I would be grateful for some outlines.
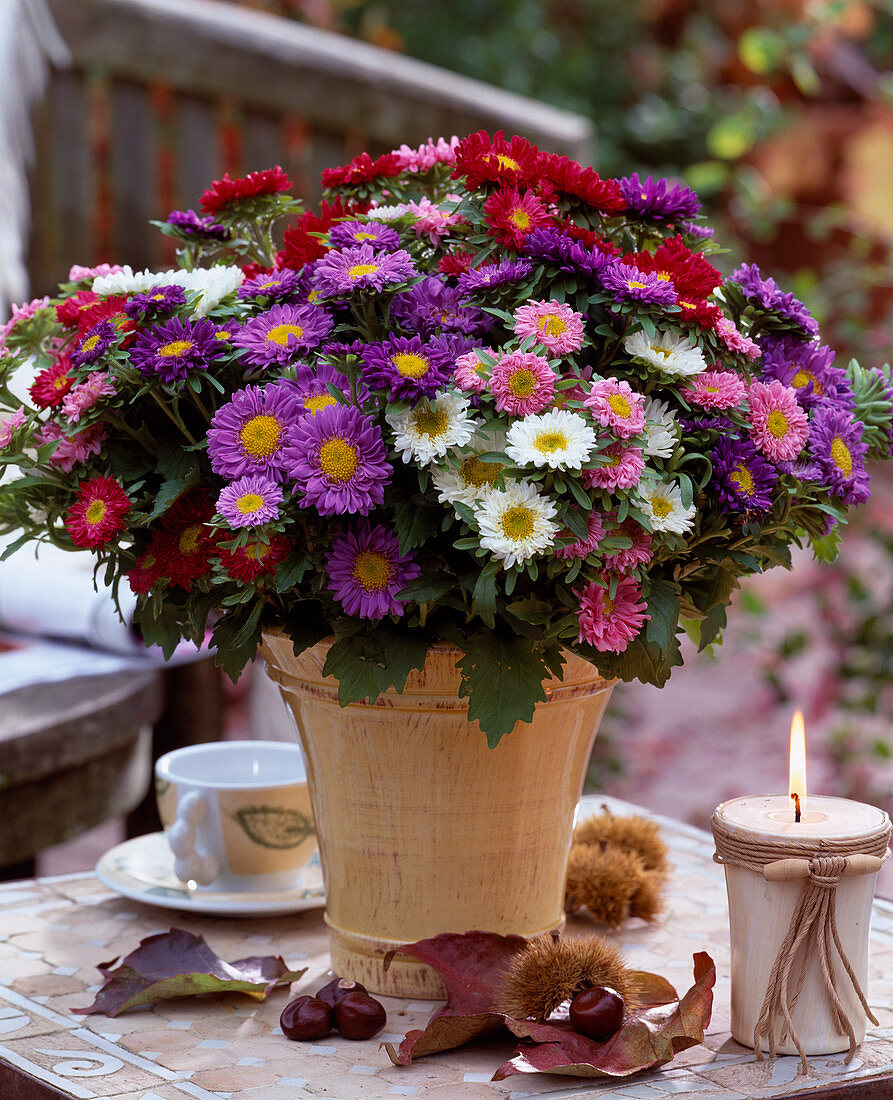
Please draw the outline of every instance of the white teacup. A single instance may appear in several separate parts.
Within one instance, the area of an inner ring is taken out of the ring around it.
[[[162,756],[155,764],[156,795],[159,812],[173,854],[175,875],[192,888],[243,893],[282,890],[300,886],[308,866],[318,853],[303,756],[297,744],[270,741],[225,741],[185,747]]]

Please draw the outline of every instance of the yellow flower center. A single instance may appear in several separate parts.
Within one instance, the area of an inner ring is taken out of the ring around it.
[[[312,415],[329,406],[337,403],[336,398],[328,393],[321,394],[305,397],[303,402],[304,406]]]
[[[495,158],[498,162],[501,169],[519,170],[520,166],[518,162],[512,158],[504,154],[495,153]]]
[[[767,426],[770,433],[777,439],[782,439],[787,435],[789,427],[787,419],[782,411],[774,408],[769,414],[767,418]]]
[[[853,464],[852,455],[849,449],[840,437],[835,436],[831,444],[830,452],[832,460],[837,467],[847,478],[852,475]]]
[[[567,328],[565,321],[559,316],[555,314],[548,314],[538,319],[538,328],[541,333],[547,336],[553,337],[557,337],[563,334]]]
[[[557,431],[544,431],[536,436],[533,442],[534,448],[544,454],[550,454],[567,448],[568,444],[567,436],[563,432]]]
[[[107,510],[107,506],[106,502],[100,499],[94,499],[89,505],[85,512],[85,519],[87,523],[94,525],[100,523],[106,514]]]
[[[697,303],[685,300],[678,300],[678,304],[681,308],[686,309],[692,310],[697,308]]]
[[[746,466],[742,462],[730,473],[730,479],[738,488],[743,495],[750,497],[755,492],[755,486],[752,475]]]
[[[347,274],[352,281],[355,281],[362,277],[373,273],[379,270],[380,265],[376,264],[358,264],[350,267]]]
[[[268,457],[274,453],[278,447],[280,436],[280,424],[275,417],[265,414],[260,414],[253,417],[244,424],[240,432],[240,440],[243,450],[254,458],[263,458]]]
[[[602,613],[605,618],[610,618],[614,612],[615,604],[606,591],[603,596],[602,607]]]
[[[528,537],[534,532],[535,520],[533,510],[521,504],[507,510],[501,517],[501,524],[504,536],[509,539],[516,540]]]
[[[394,575],[394,566],[388,557],[381,552],[367,549],[362,551],[358,554],[353,567],[352,577],[365,591],[375,591],[387,587]]]
[[[646,285],[642,282],[634,280],[628,280],[628,287],[631,289],[644,289]]]
[[[89,337],[82,343],[80,348],[81,352],[89,352],[95,349],[99,341],[99,335],[93,335]]]
[[[423,377],[427,374],[430,368],[430,362],[425,356],[409,353],[402,353],[391,356],[391,362],[401,376],[415,379]]]
[[[651,350],[654,355],[662,357],[665,360],[669,358],[672,353],[670,349],[655,345],[651,345]]]
[[[373,241],[376,239],[376,235],[372,232],[365,230],[359,231],[353,234],[354,239],[361,242],[367,240]]]
[[[180,358],[194,346],[192,341],[184,340],[178,340],[169,343],[159,348],[157,354],[162,357],[169,357]]]
[[[529,370],[524,369],[513,372],[510,378],[508,387],[509,391],[514,397],[525,398],[530,396],[534,393],[536,386],[536,379],[533,373]]]
[[[709,393],[717,393],[721,392],[721,387],[715,384],[711,384],[704,387],[704,392]]]
[[[654,516],[660,519],[666,518],[672,511],[672,504],[667,498],[660,496],[651,497],[649,501]]]
[[[236,506],[240,513],[245,514],[254,512],[261,508],[264,502],[263,497],[256,493],[248,493],[244,494],[237,499]]]
[[[60,390],[64,388],[71,380],[66,373],[54,379],[52,384],[55,389]]]
[[[516,207],[512,212],[509,220],[518,228],[524,230],[528,229],[531,224],[531,219],[529,214],[523,207]]]
[[[193,524],[183,529],[179,537],[178,544],[180,552],[185,555],[190,555],[196,552],[199,546],[199,542],[202,532],[202,528],[200,524]]]
[[[814,395],[819,396],[823,395],[823,389],[820,383],[814,374],[802,366],[794,376],[791,381],[792,387],[797,389],[805,387],[812,384]]]
[[[609,396],[608,403],[614,413],[621,418],[626,419],[630,417],[632,409],[629,400],[620,393],[616,393]]]
[[[419,435],[426,435],[433,440],[445,434],[449,426],[449,417],[446,411],[433,408],[421,406],[412,411],[411,422]]]
[[[359,456],[356,448],[341,437],[335,436],[325,441],[320,447],[319,456],[320,468],[330,481],[341,483],[349,481],[354,474],[359,464]]]
[[[214,334],[216,340],[221,341],[226,340],[230,338],[231,334],[226,331],[219,331]]]
[[[302,326],[291,323],[282,323],[268,330],[264,337],[264,342],[272,342],[281,346],[287,346],[289,342],[289,337],[294,336],[297,340],[301,340],[304,334],[304,330]]]
[[[495,463],[485,463],[472,454],[464,460],[459,468],[459,476],[465,486],[478,488],[486,485],[491,486],[495,484],[503,464]]]
[[[165,296],[161,291],[152,295],[151,296],[151,300],[156,301],[163,301]]]

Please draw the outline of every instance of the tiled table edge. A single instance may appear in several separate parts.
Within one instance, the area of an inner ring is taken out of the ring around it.
[[[707,1035],[710,1060],[695,1065],[689,1050],[663,1069],[622,1080],[579,1079],[556,1076],[519,1076],[491,1084],[488,1073],[475,1071],[478,1064],[492,1071],[506,1052],[486,1058],[484,1049],[475,1052],[472,1062],[459,1051],[418,1062],[432,1071],[449,1060],[453,1071],[469,1064],[461,1079],[463,1098],[589,1097],[600,1100],[655,1100],[689,1096],[702,1100],[768,1100],[796,1093],[808,1100],[809,1092],[833,1084],[873,1080],[892,1071],[893,1026],[871,1030],[850,1068],[843,1065],[842,1056],[811,1059],[810,1079],[797,1078],[797,1059],[781,1057],[775,1063],[757,1063],[751,1051],[736,1044],[714,1023]],[[21,995],[3,977],[3,965],[0,957],[0,1057],[77,1098],[105,1096],[126,1100],[157,1096],[159,1100],[226,1100],[250,1095],[252,1100],[282,1095],[282,1100],[321,1094],[336,1100],[336,1093],[314,1089],[312,1078],[282,1078],[278,1085],[262,1089],[211,1090],[189,1080],[195,1071],[165,1068],[150,1057],[119,1046],[116,1021],[100,1016],[82,1017],[55,1011],[45,1003],[50,998]],[[90,871],[0,886],[0,944],[23,933],[5,934],[2,910],[35,915],[68,902],[72,893],[94,904],[122,900],[99,885]],[[667,832],[673,856],[712,865],[712,842],[707,832],[651,813]],[[393,1072],[408,1075],[386,1092],[371,1092],[364,1088],[391,1068],[389,1064],[361,1065],[358,1050],[357,1090],[337,1100],[353,1100],[353,1096],[417,1095],[451,1097],[436,1084],[413,1085],[406,1069]],[[49,1072],[6,1044],[15,1041],[15,1022],[28,1017],[28,1037],[65,1035],[66,1047],[53,1053],[63,1059]],[[872,936],[873,958],[881,943],[891,953],[882,977],[893,979],[893,903],[876,898]],[[92,1091],[90,1083],[124,1064],[157,1082],[149,1091],[119,1089]],[[605,803],[616,813],[646,811],[613,798],[595,795],[582,800],[581,816],[595,812]],[[722,1084],[716,1077],[731,1076],[748,1078],[752,1083],[743,1092],[737,1084]],[[177,922],[178,913],[158,912],[155,924],[158,928]],[[404,1004],[419,1020],[409,1019],[401,1030],[421,1024],[427,1014]],[[212,921],[209,928],[233,925],[238,922]],[[715,867],[716,883],[724,891],[720,867]],[[370,1063],[375,1055],[368,1047],[361,1054]],[[638,938],[647,948],[649,929]],[[96,891],[82,892],[82,886],[96,884]],[[710,943],[711,954],[720,955],[716,943]],[[146,908],[140,910],[127,918],[136,921]],[[306,1087],[313,1090],[300,1093],[286,1090]],[[883,1006],[893,1010],[893,998]],[[716,959],[721,974],[723,959]]]

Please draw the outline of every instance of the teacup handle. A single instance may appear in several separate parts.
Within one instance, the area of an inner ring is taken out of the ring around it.
[[[192,881],[203,886],[209,885],[217,878],[220,869],[218,859],[211,853],[197,848],[197,827],[208,817],[209,807],[206,798],[197,791],[191,791],[178,801],[176,819],[170,829],[168,836],[169,845],[174,855],[174,873],[179,880],[185,883]]]

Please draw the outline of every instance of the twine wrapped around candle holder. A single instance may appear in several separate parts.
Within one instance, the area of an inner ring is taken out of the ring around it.
[[[855,1032],[837,990],[832,949],[837,955],[870,1022],[878,1023],[867,1003],[863,990],[842,947],[836,924],[836,894],[842,875],[876,873],[890,854],[891,825],[888,819],[872,833],[854,839],[802,838],[789,837],[784,840],[743,838],[731,830],[717,813],[711,823],[715,844],[714,862],[742,867],[763,876],[769,883],[803,879],[803,885],[786,933],[772,965],[763,1004],[754,1029],[753,1046],[757,1059],[762,1060],[761,1039],[767,1040],[769,1057],[775,1057],[776,1046],[788,1036],[799,1053],[801,1073],[808,1072],[806,1055],[793,1024],[792,1015],[803,986],[809,961],[814,954],[818,957],[833,1021],[840,1032],[850,1040],[846,1063],[850,1062],[857,1047]]]

